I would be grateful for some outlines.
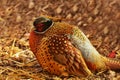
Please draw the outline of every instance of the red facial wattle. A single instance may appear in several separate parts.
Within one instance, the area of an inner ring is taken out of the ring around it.
[[[46,30],[47,31],[52,24],[52,20],[49,19],[44,17],[39,17],[41,18],[37,18],[34,22],[33,24],[36,32],[43,34]]]
[[[43,29],[45,25],[42,23],[35,25],[38,27],[36,27],[39,32],[40,30],[40,33]]]

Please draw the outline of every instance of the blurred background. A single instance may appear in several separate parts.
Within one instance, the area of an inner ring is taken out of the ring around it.
[[[55,17],[59,17],[65,19],[69,19],[64,22],[70,23],[72,25],[78,26],[87,36],[96,48],[102,55],[107,56],[110,52],[115,51],[119,56],[120,50],[120,0],[2,0],[0,3],[0,61],[1,59],[0,64],[1,65],[0,70],[0,79],[2,80],[6,80],[4,79],[8,78],[8,80],[14,79],[29,79],[34,80],[39,79],[43,80],[44,79],[54,79],[61,80],[61,78],[54,76],[51,77],[50,74],[42,70],[38,64],[36,60],[34,61],[35,57],[29,49],[29,42],[28,44],[29,37],[29,33],[33,25],[32,25],[35,18],[39,17],[41,15],[46,15]],[[109,71],[107,72],[102,74],[91,78],[92,77],[85,79],[89,79],[93,80],[93,78],[96,79],[112,79],[110,78],[120,79],[119,72]],[[27,62],[31,61],[32,58],[34,63],[29,63],[31,64],[30,65],[26,65],[26,60]],[[79,80],[80,79],[76,77],[77,78],[71,78],[75,80],[77,79]],[[36,63],[36,66],[32,65]],[[31,69],[34,72],[30,72]]]

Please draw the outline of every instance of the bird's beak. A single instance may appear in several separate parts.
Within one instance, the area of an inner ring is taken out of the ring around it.
[[[37,28],[33,27],[32,26],[31,31],[35,31],[36,29]]]

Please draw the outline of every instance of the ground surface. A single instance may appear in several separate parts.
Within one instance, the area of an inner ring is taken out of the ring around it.
[[[29,43],[28,45],[29,35],[30,30],[32,27],[32,23],[34,19],[42,14],[47,15],[58,17],[61,17],[69,20],[65,21],[67,22],[74,25],[78,26],[87,36],[96,48],[101,54],[105,56],[112,51],[117,51],[117,58],[119,58],[120,52],[120,0],[2,0],[0,3],[0,80],[47,80],[62,80],[61,78],[54,76],[50,75],[50,74],[43,70],[37,62],[36,59],[33,54],[29,49]],[[110,71],[107,71],[91,77],[83,78],[73,77],[67,79],[69,80],[77,80],[81,79],[88,80],[120,80],[120,71],[114,71],[108,70]]]

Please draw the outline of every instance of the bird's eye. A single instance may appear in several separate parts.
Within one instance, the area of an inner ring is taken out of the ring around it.
[[[33,24],[35,28],[35,32],[36,31],[40,33],[45,33],[43,32],[47,31],[48,28],[49,30],[49,28],[52,24],[52,20],[49,19],[44,17],[39,17],[41,18],[38,18],[35,20]]]

